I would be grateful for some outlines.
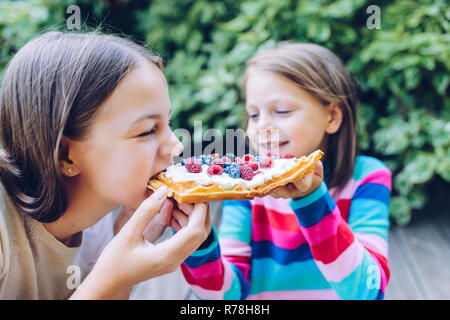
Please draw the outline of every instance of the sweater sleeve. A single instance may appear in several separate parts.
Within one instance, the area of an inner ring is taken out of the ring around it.
[[[383,169],[368,174],[359,184],[351,200],[348,223],[343,219],[339,208],[329,193],[324,181],[318,189],[306,197],[296,200],[291,200],[290,204],[296,215],[306,239],[309,243],[312,255],[322,273],[335,291],[343,299],[383,299],[385,290],[389,277],[389,270],[387,262],[387,239],[389,223],[388,211],[389,207],[391,183],[391,174],[389,170]]]
[[[181,269],[186,280],[189,284],[196,295],[201,299],[228,299],[237,300],[246,298],[249,291],[249,275],[251,255],[251,206],[250,201],[223,201],[222,220],[219,231],[220,235],[220,245],[217,233],[213,225],[211,233],[202,245],[181,265]]]

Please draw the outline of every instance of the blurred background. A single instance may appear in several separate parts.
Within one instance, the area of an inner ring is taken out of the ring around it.
[[[417,298],[432,298],[433,294],[428,279],[416,280],[423,266],[420,261],[426,259],[426,252],[435,256],[441,268],[450,263],[450,138],[450,8],[447,0],[395,0],[387,1],[343,0],[334,1],[274,0],[241,1],[231,0],[126,0],[80,1],[52,0],[8,1],[0,0],[0,78],[12,55],[33,36],[51,30],[67,30],[66,21],[70,15],[65,11],[71,4],[80,7],[82,30],[95,29],[128,37],[146,46],[163,57],[173,106],[173,128],[185,128],[192,132],[195,120],[201,120],[204,128],[216,128],[224,132],[226,128],[242,128],[244,117],[244,98],[241,85],[245,61],[259,48],[272,46],[277,42],[287,40],[316,43],[325,46],[339,56],[361,85],[361,102],[358,112],[358,130],[361,153],[378,157],[391,169],[394,175],[390,214],[394,226],[408,226],[392,236],[392,240],[406,264],[418,264],[409,271],[416,282]],[[369,27],[369,19],[373,14],[367,10],[372,4],[380,8],[379,25],[373,29]],[[450,275],[439,269],[444,279],[438,278],[437,285],[443,280],[450,284]],[[445,294],[450,298],[450,293],[446,287]],[[414,258],[421,249],[424,253]],[[417,235],[424,231],[422,239]],[[433,268],[428,271],[436,274]]]

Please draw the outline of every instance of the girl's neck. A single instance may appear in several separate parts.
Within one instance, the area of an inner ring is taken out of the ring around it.
[[[65,245],[69,247],[75,247],[81,244],[82,237],[82,233],[76,225],[72,223],[68,223],[67,219],[64,219],[64,214],[61,218],[54,222],[48,223],[42,223],[49,233],[50,233],[57,239]]]
[[[85,186],[81,186],[80,181],[76,178],[65,183],[65,189],[67,190],[68,200],[68,205],[67,209],[58,220],[48,223],[43,223],[44,227],[57,239],[68,246],[78,246],[81,242],[81,232],[85,229],[91,227],[107,214],[115,208],[115,205],[107,204],[98,200],[99,198]]]

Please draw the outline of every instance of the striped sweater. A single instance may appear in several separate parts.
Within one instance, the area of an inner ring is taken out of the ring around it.
[[[219,235],[213,227],[210,235],[200,248],[187,258],[181,267],[184,276],[196,295],[202,299],[382,299],[390,274],[387,260],[388,248],[389,206],[391,186],[391,173],[383,163],[372,157],[358,156],[352,177],[343,188],[328,189],[325,182],[314,192],[301,199],[276,199],[269,196],[248,201],[224,201]]]

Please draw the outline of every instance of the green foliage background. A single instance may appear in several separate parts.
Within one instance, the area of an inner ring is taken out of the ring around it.
[[[273,46],[276,42],[288,40],[321,44],[336,53],[344,62],[359,82],[362,90],[358,132],[363,153],[378,157],[388,165],[394,174],[391,215],[397,223],[404,225],[410,221],[412,210],[423,209],[429,197],[427,186],[435,180],[445,181],[444,185],[449,191],[450,175],[450,98],[449,93],[450,73],[450,8],[446,0],[395,1],[349,0],[328,1],[259,0],[255,1],[162,0],[59,1],[53,0],[9,1],[0,0],[0,76],[12,54],[34,35],[55,27],[64,31],[67,5],[77,4],[81,8],[83,24],[94,27],[101,25],[103,31],[126,34],[136,40],[145,42],[151,49],[164,57],[166,64],[165,73],[169,82],[175,127],[192,129],[195,120],[202,120],[205,129],[214,127],[222,130],[240,127],[244,118],[244,98],[241,86],[245,61],[259,48]],[[376,4],[381,8],[381,29],[368,30],[366,22],[371,13],[367,13],[367,6]]]

